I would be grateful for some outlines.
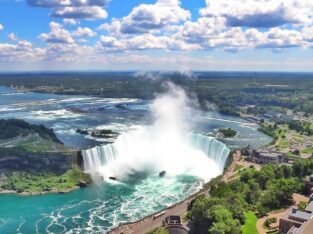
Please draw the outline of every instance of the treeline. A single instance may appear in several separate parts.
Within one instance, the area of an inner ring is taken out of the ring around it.
[[[237,133],[236,131],[230,128],[222,129],[224,128],[218,130],[220,131],[218,132],[222,133],[225,138],[235,137]]]
[[[277,141],[279,137],[279,135],[276,130],[277,130],[277,125],[274,125],[262,123],[258,129],[258,131],[262,132],[267,135],[273,138],[273,140],[271,144],[275,144],[276,140]]]
[[[30,134],[36,133],[41,137],[44,139],[53,141],[54,142],[62,144],[62,142],[58,139],[53,130],[48,128],[43,125],[36,125],[30,124],[23,120],[17,119],[1,119],[0,122],[0,139],[5,140],[14,138],[20,136],[26,136]]]
[[[245,212],[250,211],[256,212],[259,217],[266,215],[266,213],[272,210],[288,207],[293,204],[292,194],[296,192],[304,192],[305,184],[302,177],[313,174],[313,159],[298,161],[291,166],[285,165],[265,165],[259,172],[253,167],[243,170],[240,174],[239,178],[229,183],[220,182],[212,186],[210,192],[211,197],[206,197],[202,196],[193,201],[190,205],[187,217],[191,221],[193,229],[193,233],[230,234],[239,234],[243,232],[241,227],[245,222]]]
[[[303,135],[312,136],[313,134],[313,129],[311,127],[311,123],[302,121],[280,121],[276,124],[284,124],[288,125],[288,127],[292,130],[294,130],[299,133]]]
[[[192,76],[176,73],[157,73],[137,74],[129,72],[108,72],[106,73],[67,73],[25,74],[4,74],[0,75],[0,85],[23,87],[39,92],[80,95],[89,95],[105,97],[120,98],[122,97],[150,99],[154,98],[154,93],[163,91],[164,85],[164,81],[170,81],[181,86],[205,100],[216,104],[222,113],[234,115],[238,116],[239,112],[238,106],[253,105],[259,107],[248,110],[250,113],[261,114],[265,111],[286,108],[296,111],[302,111],[308,114],[313,114],[313,96],[311,91],[313,87],[312,74],[268,74],[264,73],[256,74],[232,73],[195,73],[190,75]]]

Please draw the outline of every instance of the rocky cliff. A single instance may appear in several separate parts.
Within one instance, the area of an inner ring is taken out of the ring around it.
[[[22,156],[8,156],[0,158],[0,172],[17,171],[26,171],[47,172],[51,172],[57,175],[61,175],[73,167],[77,162],[77,152],[64,154],[60,153],[48,153],[30,154],[26,154]]]

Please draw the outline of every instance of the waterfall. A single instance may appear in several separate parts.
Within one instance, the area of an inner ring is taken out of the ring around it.
[[[119,136],[115,143],[99,146],[83,151],[84,167],[85,171],[92,174],[98,173],[105,178],[113,176],[121,179],[130,174],[136,172],[144,172],[157,173],[166,170],[167,174],[177,175],[186,173],[200,177],[207,180],[222,173],[224,168],[225,163],[230,151],[225,145],[214,138],[205,136],[198,134],[190,134],[184,139],[175,139],[175,137],[168,139],[154,139],[147,129],[143,129],[126,133]]]
[[[217,164],[220,170],[223,171],[225,166],[226,161],[230,152],[229,148],[223,143],[219,141],[213,137],[204,136],[199,134],[190,134],[191,145],[204,153]]]

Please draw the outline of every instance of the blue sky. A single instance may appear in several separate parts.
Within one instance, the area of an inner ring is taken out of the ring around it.
[[[313,71],[313,2],[306,0],[162,0],[0,0],[0,71],[15,71],[32,70],[36,71],[59,70],[208,70],[297,71]]]

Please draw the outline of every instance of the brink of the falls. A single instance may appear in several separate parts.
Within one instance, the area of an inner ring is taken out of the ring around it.
[[[150,106],[150,111],[153,117],[153,124],[150,126],[143,126],[135,130],[121,134],[113,144],[104,145],[83,151],[84,165],[85,171],[92,174],[100,174],[106,180],[109,178],[115,178],[118,180],[126,180],[130,177],[135,177],[139,174],[149,176],[165,171],[167,177],[174,177],[184,175],[188,175],[197,177],[204,181],[208,181],[222,173],[224,168],[225,162],[229,154],[229,149],[222,143],[213,138],[208,137],[197,134],[192,134],[192,121],[197,113],[193,106],[194,105],[183,89],[171,83],[167,83],[167,92],[163,94],[159,94]]]
[[[127,179],[127,177],[136,173],[157,174],[165,170],[167,176],[189,175],[198,177],[205,181],[209,181],[212,178],[222,174],[226,161],[230,151],[225,145],[214,138],[205,136],[198,134],[188,134],[185,139],[183,138],[176,139],[175,136],[167,139],[154,139],[147,128],[142,129],[125,133],[119,136],[115,143],[99,146],[83,151],[84,167],[85,171],[92,174],[100,174],[106,180],[113,177],[119,180]]]

